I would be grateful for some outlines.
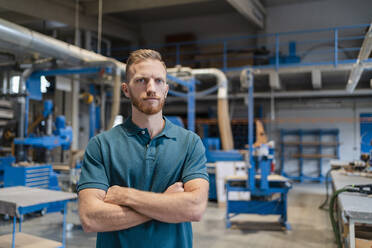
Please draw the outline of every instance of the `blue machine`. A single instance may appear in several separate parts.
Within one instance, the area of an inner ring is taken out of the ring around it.
[[[290,229],[290,225],[287,221],[287,195],[291,187],[288,181],[278,180],[269,180],[272,160],[274,157],[274,150],[267,147],[267,153],[255,156],[254,157],[253,138],[253,106],[254,102],[253,97],[253,75],[251,71],[247,69],[246,76],[248,83],[248,94],[249,98],[248,113],[249,123],[248,128],[249,152],[246,158],[247,169],[248,175],[246,180],[239,179],[227,180],[226,185],[226,226],[228,229],[231,225],[231,218],[236,215],[241,214],[279,215],[280,215],[279,221],[286,229]],[[229,193],[234,191],[241,192],[250,192],[251,200],[229,200]],[[281,195],[277,198],[273,199],[274,194]]]
[[[72,140],[72,129],[70,126],[66,126],[65,116],[59,116],[56,118],[55,125],[56,129],[54,130],[52,135],[38,136],[33,134],[29,134],[26,138],[22,139],[18,138],[14,139],[14,144],[19,145],[27,145],[39,148],[44,148],[48,150],[51,150],[57,147],[61,146],[63,150],[69,150]],[[45,101],[44,104],[43,116],[46,118],[52,113],[53,105],[51,101]]]
[[[220,150],[220,139],[215,137],[209,137],[207,138],[203,138],[202,141],[207,151],[205,152],[208,163],[214,163],[218,161],[243,161],[243,155],[235,150],[228,151],[224,151]],[[208,200],[217,200],[216,177],[215,167],[207,165],[207,171],[209,178],[209,193]]]
[[[0,157],[0,187],[3,187],[4,181],[4,172],[6,168],[11,166],[11,164],[15,162],[15,158],[12,156],[8,156],[4,157]]]
[[[44,148],[50,150],[55,148],[61,146],[63,150],[69,150],[72,140],[72,128],[69,126],[65,127],[65,118],[62,116],[58,116],[55,123],[57,129],[53,133],[53,135],[49,136],[36,136],[30,133],[29,137],[22,139],[14,139],[14,144],[18,145],[22,144],[23,145],[27,145],[39,148]]]
[[[27,146],[46,149],[46,154],[49,154],[49,151],[57,147],[60,147],[64,150],[69,150],[72,142],[73,135],[71,126],[66,126],[65,117],[61,116],[56,117],[55,123],[55,130],[52,132],[52,121],[53,103],[49,100],[44,101],[44,108],[41,117],[34,122],[35,126],[41,123],[41,121],[45,120],[46,131],[44,135],[38,135],[28,132],[29,125],[28,124],[29,99],[42,100],[42,97],[40,89],[40,77],[49,73],[56,73],[49,71],[36,71],[26,80],[27,95],[25,98],[25,114],[24,137],[14,139],[14,144],[19,146],[19,152],[18,160],[22,161],[26,159],[24,155],[23,149]],[[53,171],[51,163],[43,164],[22,166],[21,164],[12,165],[10,164],[16,160],[12,157],[12,161],[3,159],[0,163],[5,164],[3,170],[3,177],[0,177],[0,180],[4,182],[4,187],[17,186],[23,186],[43,188],[61,191],[58,182],[58,175]],[[48,204],[45,212],[54,212],[61,211],[64,207],[63,203]]]
[[[289,54],[287,55],[279,55],[279,63],[282,64],[287,64],[300,63],[301,60],[299,56],[296,55],[296,42],[294,41],[290,41],[288,46]],[[276,62],[276,56],[269,58],[269,64],[275,64]]]

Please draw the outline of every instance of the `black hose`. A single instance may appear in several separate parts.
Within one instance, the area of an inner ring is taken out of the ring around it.
[[[329,210],[329,215],[331,222],[333,230],[338,248],[342,248],[342,244],[340,238],[340,232],[338,227],[338,223],[336,221],[334,214],[335,203],[338,195],[343,192],[345,192],[349,190],[350,189],[345,187],[341,189],[336,191],[332,196],[330,201]]]
[[[327,171],[325,179],[326,194],[326,198],[325,201],[317,208],[322,209],[328,211],[328,209],[326,207],[327,203],[328,205],[329,195],[329,178],[332,170],[334,170],[337,168],[331,168]]]
[[[345,192],[362,193],[360,194],[372,195],[372,184],[360,184],[358,185],[348,185],[340,189],[335,192],[334,193],[331,198],[329,208],[329,215],[334,233],[336,240],[338,248],[342,248],[342,244],[340,238],[340,232],[338,227],[338,223],[336,221],[334,214],[335,205],[337,197],[340,193]]]

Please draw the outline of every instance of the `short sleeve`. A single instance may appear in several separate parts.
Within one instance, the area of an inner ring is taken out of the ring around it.
[[[82,165],[81,173],[77,189],[78,193],[81,190],[88,188],[94,188],[101,189],[106,191],[109,187],[108,179],[103,161],[102,155],[102,151],[101,146],[97,139],[97,137],[93,137],[89,142],[85,153]]]
[[[190,149],[189,147],[190,152],[185,163],[182,173],[182,182],[185,183],[190,180],[198,178],[202,178],[208,181],[209,181],[209,178],[207,173],[206,164],[205,149],[203,144],[201,140],[196,134],[194,139],[193,137],[193,144],[191,144]]]

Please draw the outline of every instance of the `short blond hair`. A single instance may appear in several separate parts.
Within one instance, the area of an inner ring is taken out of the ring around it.
[[[151,59],[156,60],[162,63],[165,69],[166,69],[166,66],[164,61],[163,61],[160,53],[154,50],[148,49],[140,49],[130,53],[130,55],[127,60],[126,65],[126,82],[130,83],[129,82],[130,78],[129,76],[129,72],[132,65],[139,63],[145,60]]]

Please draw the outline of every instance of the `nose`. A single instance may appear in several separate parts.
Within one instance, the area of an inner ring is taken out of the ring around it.
[[[146,89],[147,93],[155,92],[155,84],[154,79],[151,78],[148,82],[146,86],[148,87]]]

